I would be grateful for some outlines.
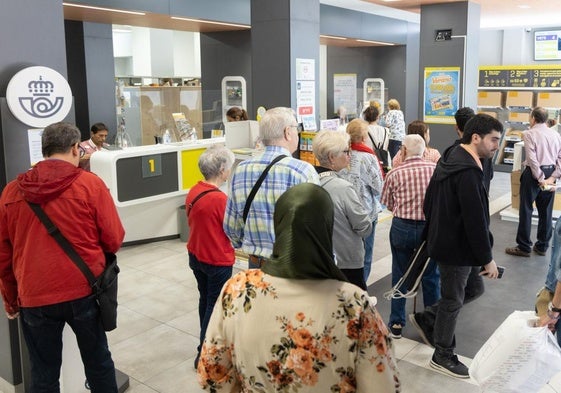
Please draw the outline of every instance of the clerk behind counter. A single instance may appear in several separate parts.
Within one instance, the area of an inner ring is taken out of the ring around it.
[[[107,126],[103,123],[95,123],[91,128],[91,135],[90,139],[85,141],[81,142],[79,146],[81,155],[79,163],[79,166],[85,170],[90,171],[90,158],[93,153],[100,150],[107,145],[105,141],[108,135]]]

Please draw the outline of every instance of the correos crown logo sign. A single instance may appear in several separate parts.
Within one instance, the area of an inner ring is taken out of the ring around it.
[[[22,122],[32,127],[43,128],[50,124],[63,120],[68,114],[72,105],[72,93],[67,81],[61,74],[50,68],[41,66],[27,67],[15,74],[8,84],[6,96],[8,106],[13,115]]]

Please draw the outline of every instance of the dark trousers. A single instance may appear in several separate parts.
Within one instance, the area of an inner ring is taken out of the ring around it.
[[[106,334],[101,324],[98,307],[94,298],[83,298],[77,300],[45,306],[20,309],[23,335],[28,349],[31,367],[31,393],[60,393],[59,377],[62,362],[63,328],[67,322],[75,333],[86,375],[92,393],[117,393],[117,388],[114,365],[108,346]]]
[[[203,343],[210,318],[215,304],[219,296],[221,290],[226,281],[232,276],[232,266],[216,266],[205,263],[199,261],[194,254],[189,253],[189,265],[195,276],[199,293],[199,309],[200,331],[200,344],[198,348],[199,354]]]
[[[393,139],[389,139],[388,148],[388,152],[389,152],[392,159],[394,158],[397,153],[400,149],[402,144],[402,141],[395,140]]]
[[[422,233],[425,226],[425,221],[418,221],[403,219],[394,216],[389,236],[392,255],[392,288],[403,277],[409,266],[409,262],[414,253],[416,248],[421,244]],[[440,275],[435,261],[431,259],[423,275],[422,282],[423,301],[425,307],[435,304],[440,298]],[[389,325],[398,324],[405,327],[405,314],[406,298],[391,299],[391,309],[389,321]]]
[[[448,358],[454,354],[455,342],[455,329],[458,315],[463,305],[468,303],[476,299],[484,293],[484,285],[482,277],[479,274],[480,270],[480,266],[458,266],[446,265],[437,262],[440,271],[441,283],[441,298],[435,305],[427,307],[421,315],[424,326],[433,327],[433,335],[436,351],[435,353],[437,357]]]
[[[539,187],[537,180],[533,177],[530,168],[526,167],[521,176],[520,181],[520,194],[519,223],[517,232],[516,241],[520,250],[527,252],[531,252],[532,242],[530,237],[532,220],[533,204],[535,202],[538,213],[538,219],[537,240],[534,246],[539,250],[545,252],[549,246],[549,242],[552,236],[552,212],[555,193],[550,191],[542,191]],[[547,178],[554,172],[555,166],[542,166],[541,168]]]
[[[340,269],[349,282],[355,285],[364,290],[367,290],[367,286],[365,281],[364,278],[364,268],[361,268],[357,269]]]

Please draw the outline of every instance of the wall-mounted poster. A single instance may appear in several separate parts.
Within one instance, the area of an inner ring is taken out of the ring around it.
[[[460,67],[426,67],[424,71],[424,103],[423,120],[427,123],[455,124],[454,115],[458,108],[459,103],[460,77]]]
[[[357,74],[334,74],[334,112],[341,106],[346,107],[347,115],[356,114],[357,110]]]

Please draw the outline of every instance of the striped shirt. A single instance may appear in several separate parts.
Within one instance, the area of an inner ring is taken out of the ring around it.
[[[412,220],[424,221],[425,217],[423,211],[423,206],[426,190],[436,166],[435,162],[426,161],[417,156],[415,157],[407,158],[404,163],[390,171],[387,176],[383,188],[381,200],[393,214],[395,217]]]
[[[299,183],[310,182],[319,185],[319,176],[313,166],[306,162],[293,158],[288,150],[279,146],[267,146],[263,155],[243,161],[236,167],[232,180],[223,223],[224,230],[235,248],[241,248],[246,253],[267,258],[272,254],[272,249],[275,238],[274,234],[273,217],[275,203],[286,190]],[[246,223],[243,222],[243,214],[246,201],[253,187],[269,163],[276,157],[283,154],[288,156],[273,165],[255,196],[250,208]]]

